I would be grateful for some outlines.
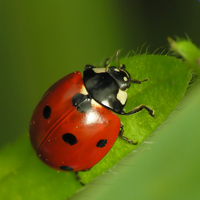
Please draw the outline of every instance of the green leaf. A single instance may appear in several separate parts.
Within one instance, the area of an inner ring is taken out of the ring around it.
[[[188,84],[191,78],[191,72],[186,63],[173,57],[156,55],[138,55],[133,57],[124,58],[120,60],[120,64],[125,64],[126,68],[134,79],[142,80],[148,78],[148,81],[140,84],[133,84],[128,91],[128,100],[125,109],[127,111],[142,104],[146,105],[152,108],[155,112],[156,117],[154,118],[150,116],[146,110],[143,110],[139,113],[129,116],[119,116],[124,126],[125,131],[124,135],[130,139],[138,141],[138,145],[131,145],[119,138],[106,156],[95,166],[88,172],[81,172],[79,173],[84,183],[88,183],[103,172],[107,170],[126,155],[132,151],[164,121],[170,114],[181,100],[188,86]]]
[[[0,161],[1,159],[0,168],[0,195],[1,199],[5,199],[9,200],[16,199],[14,200],[37,199],[64,199],[72,195],[74,191],[82,187],[79,182],[75,181],[75,177],[73,173],[67,173],[59,172],[46,166],[36,157],[35,153],[31,147],[28,135],[26,135],[18,140],[14,144],[4,147],[0,152]]]
[[[165,120],[178,104],[185,92],[191,77],[191,72],[186,63],[173,57],[157,55],[137,55],[135,56],[121,59],[120,63],[126,65],[126,68],[134,79],[142,80],[148,78],[148,81],[144,82],[141,84],[132,84],[131,88],[128,91],[128,101],[125,108],[127,112],[140,104],[144,104],[152,108],[155,112],[156,117],[154,118],[150,116],[146,110],[130,116],[119,116],[124,126],[125,131],[124,135],[130,139],[138,141],[138,145],[131,145],[120,138],[118,138],[113,147],[103,159],[88,172],[80,172],[79,175],[81,176],[82,182],[87,183],[110,168],[112,166],[119,160],[132,151]],[[26,135],[13,144],[5,147],[0,151],[0,158],[1,162],[0,166],[1,170],[0,175],[0,189],[1,199],[30,199],[46,199],[51,200],[58,199],[66,199],[82,187],[78,181],[77,181],[74,173],[59,172],[45,165],[36,157],[35,153],[32,149],[29,140],[28,135]]]
[[[170,45],[172,50],[176,53],[180,55],[187,61],[188,61],[190,67],[200,76],[200,50],[189,40],[181,39],[178,38],[177,41],[175,41],[171,38],[169,36],[168,41]]]
[[[199,124],[200,114],[200,109],[199,105],[200,99],[200,85],[197,86],[188,92],[190,94],[183,98],[178,106],[174,111],[157,130],[146,139],[144,144],[140,145],[137,149],[138,150],[131,153],[119,162],[107,172],[101,175],[93,181],[82,191],[74,195],[70,200],[86,200],[90,199],[101,200],[107,200],[114,199],[118,200],[122,199],[153,200],[178,200],[176,199],[186,200],[190,199],[194,200],[198,200],[200,196],[199,186],[200,184],[200,175],[199,171],[200,165],[200,161],[199,157],[200,147],[199,143],[200,139],[200,128]]]

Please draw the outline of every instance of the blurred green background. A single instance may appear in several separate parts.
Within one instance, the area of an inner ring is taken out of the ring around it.
[[[168,47],[166,38],[169,36],[174,36],[185,37],[186,33],[198,47],[200,44],[199,34],[200,30],[200,2],[197,0],[184,1],[178,0],[171,1],[147,0],[134,1],[128,0],[121,1],[107,0],[96,1],[88,0],[83,1],[61,0],[26,1],[24,0],[13,1],[0,0],[0,59],[1,63],[0,84],[1,97],[0,102],[0,147],[15,140],[21,135],[28,133],[29,121],[34,108],[47,88],[56,81],[70,72],[78,70],[82,71],[86,64],[100,65],[108,57],[114,55],[117,49],[122,49],[121,56],[125,55],[131,50],[135,50],[146,42],[145,48],[150,45],[149,52],[152,53],[156,49],[163,46]],[[179,140],[178,135],[175,140]]]

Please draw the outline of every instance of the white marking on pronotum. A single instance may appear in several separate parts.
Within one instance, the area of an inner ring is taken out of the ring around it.
[[[91,101],[92,106],[97,107],[102,107],[100,104],[93,99]]]
[[[96,73],[105,73],[106,72],[106,68],[92,68],[92,70]]]
[[[117,98],[121,103],[123,106],[126,102],[127,98],[127,92],[123,91],[119,89],[119,92],[117,94]]]
[[[115,67],[114,71],[119,72],[120,72],[120,70],[116,68]]]
[[[81,94],[87,95],[88,93],[84,85],[83,85],[80,91]]]
[[[127,77],[123,77],[123,78],[125,82],[129,80],[128,79]]]

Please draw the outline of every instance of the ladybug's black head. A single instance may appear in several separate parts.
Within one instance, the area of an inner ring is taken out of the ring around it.
[[[102,68],[98,68],[90,65],[86,65],[83,75],[83,80],[87,91],[90,97],[100,104],[112,110],[117,113],[122,114],[124,113],[123,109],[126,103],[127,99],[127,94],[126,90],[130,87],[131,83],[135,83],[139,84],[142,82],[148,80],[146,79],[141,81],[134,79],[132,79],[130,75],[125,69],[125,65],[124,65],[117,67],[114,66]]]
[[[130,74],[125,70],[125,66],[119,67],[114,67],[114,66],[102,68],[97,68],[93,66],[89,65],[88,64],[85,68],[83,76],[83,80],[87,91],[91,98],[92,98],[97,102],[102,105],[110,109],[119,114],[123,113],[123,109],[126,103],[127,99],[127,94],[126,90],[129,88],[132,81]]]
[[[125,69],[125,65],[121,66],[123,67],[116,67],[112,66],[108,68],[107,73],[109,73],[117,83],[119,87],[119,89],[123,90],[124,91],[130,87],[130,82],[132,82],[131,76],[130,75]]]

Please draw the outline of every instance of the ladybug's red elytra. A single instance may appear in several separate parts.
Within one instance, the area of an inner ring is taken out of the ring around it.
[[[31,119],[29,132],[31,143],[39,158],[49,166],[57,170],[70,171],[76,172],[88,170],[101,160],[108,152],[115,142],[118,136],[131,144],[137,144],[137,142],[130,140],[123,135],[123,126],[119,118],[115,113],[122,115],[130,115],[138,112],[144,108],[148,111],[151,116],[154,116],[154,111],[147,106],[141,105],[133,109],[126,114],[123,109],[127,101],[127,90],[132,83],[140,83],[147,80],[139,81],[131,78],[130,74],[126,70],[124,65],[120,65],[118,61],[118,67],[112,66],[106,66],[102,68],[95,67],[91,65],[86,65],[83,74],[83,78],[79,71],[71,73],[60,80],[48,89],[35,109]],[[118,60],[119,50],[117,53],[117,62]]]

